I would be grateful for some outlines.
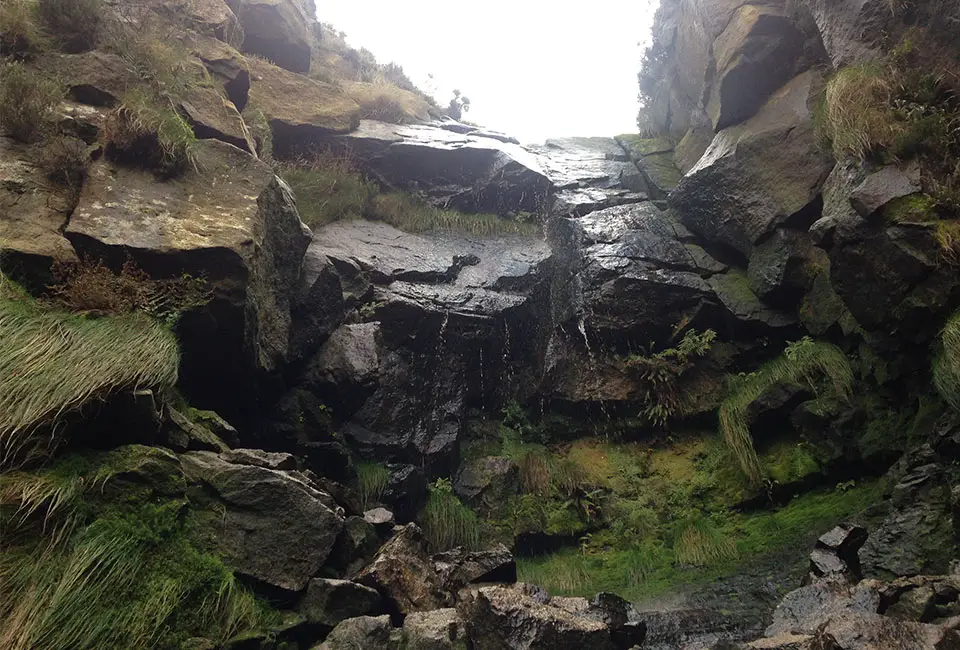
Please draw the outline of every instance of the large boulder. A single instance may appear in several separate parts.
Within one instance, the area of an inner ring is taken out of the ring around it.
[[[604,337],[644,336],[646,340],[716,304],[713,291],[704,278],[725,268],[697,247],[685,244],[693,237],[669,212],[663,212],[650,202],[612,207],[591,213],[578,219],[561,218],[550,221],[548,234],[556,254],[568,268],[572,277],[557,277],[563,291],[576,290],[579,295],[571,296],[566,303],[570,311],[562,313],[563,303],[555,306],[556,317],[565,322],[583,317],[585,329]],[[582,306],[583,314],[578,313],[578,306]],[[571,331],[579,327],[575,321]]]
[[[211,516],[204,524],[206,531],[213,535],[227,562],[241,574],[285,590],[299,591],[305,588],[329,556],[343,523],[332,497],[314,487],[306,477],[296,472],[275,470],[248,464],[235,464],[212,452],[193,452],[182,455],[181,459],[188,482],[197,486],[196,497],[201,503],[209,501]]]
[[[647,193],[654,199],[663,199],[674,189],[683,175],[676,165],[675,157],[676,153],[673,140],[668,137],[645,138],[634,135],[621,135],[616,138],[617,142],[622,146],[643,176]]]
[[[251,79],[249,102],[264,114],[272,129],[274,153],[279,157],[288,157],[300,150],[306,151],[333,134],[346,133],[356,128],[359,118],[359,104],[345,93],[339,86],[314,80],[305,76],[288,71],[261,60],[250,58],[248,62]]]
[[[414,612],[405,617],[402,632],[403,646],[404,650],[465,650],[469,647],[463,623],[455,608],[446,608],[427,612]]]
[[[468,212],[484,212],[504,215],[523,212],[540,215],[546,212],[551,184],[534,155],[520,146],[485,137],[458,134],[431,124],[398,125],[363,119],[356,130],[332,139],[330,143],[349,152],[363,169],[388,185],[400,189],[419,192],[435,204]]]
[[[453,488],[456,495],[473,507],[487,511],[494,511],[505,503],[510,495],[517,494],[519,490],[519,466],[508,457],[496,456],[488,456],[474,459],[463,464],[454,481]]]
[[[894,21],[894,13],[888,0],[803,0],[804,4],[808,7],[819,29],[825,49],[835,67],[839,68],[858,61],[879,57],[888,47],[885,39],[889,38],[890,28]]]
[[[804,209],[814,201],[830,169],[830,160],[815,141],[811,117],[817,94],[822,87],[822,80],[817,72],[805,72],[774,93],[758,113],[744,123],[720,131],[700,161],[690,170],[669,198],[682,222],[693,231],[714,243],[730,246],[748,257],[757,241],[793,219],[806,228]]]
[[[281,67],[296,73],[305,73],[310,70],[312,33],[311,25],[315,20],[315,15],[308,13],[308,7],[300,0],[227,0],[240,22],[244,35],[242,47],[244,52],[260,55],[272,61]]]
[[[480,587],[466,594],[457,609],[465,624],[470,641],[477,647],[492,650],[532,650],[542,648],[554,648],[558,650],[577,650],[585,647],[594,650],[612,650],[631,647],[643,642],[642,628],[626,633],[627,618],[613,617],[600,601],[593,603],[581,598],[553,598],[537,587],[520,583],[513,586]]]
[[[380,591],[396,611],[405,614],[417,611],[425,611],[450,606],[453,602],[451,594],[442,588],[439,576],[435,570],[428,554],[427,542],[421,530],[414,524],[408,524],[401,529],[381,549],[372,563],[359,574],[356,581]]]
[[[743,121],[754,115],[772,93],[788,81],[794,75],[797,61],[803,52],[805,37],[786,12],[775,7],[746,4],[736,11],[728,24],[712,45],[716,71],[707,108],[714,129],[718,131]]]
[[[251,373],[276,371],[288,358],[292,298],[310,232],[301,224],[290,189],[275,176],[271,168],[231,145],[209,139],[196,144],[196,168],[178,178],[162,182],[147,171],[123,166],[103,159],[94,164],[64,234],[82,254],[107,257],[119,265],[128,256],[153,277],[178,277],[185,273],[206,279],[214,297],[204,314],[181,320],[180,328],[184,354],[183,369],[184,387],[220,412],[231,414],[243,409],[232,390],[247,391]]]
[[[362,616],[348,619],[339,623],[316,650],[399,650],[400,636],[393,631],[389,615],[376,616]]]
[[[440,578],[441,585],[451,593],[456,593],[462,586],[472,583],[492,582],[505,583],[514,583],[517,578],[516,563],[510,550],[502,544],[497,544],[494,548],[480,551],[468,551],[461,547],[433,555],[432,560],[436,571]]]

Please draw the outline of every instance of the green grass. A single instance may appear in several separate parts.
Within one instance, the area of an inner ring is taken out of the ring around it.
[[[941,331],[939,345],[933,361],[933,382],[937,391],[946,403],[955,410],[960,411],[960,310],[949,317]]]
[[[441,479],[430,486],[428,501],[419,516],[418,521],[433,551],[444,551],[459,546],[474,549],[480,547],[481,537],[481,528],[475,513],[461,502],[453,493],[449,480]]]
[[[361,501],[361,507],[365,510],[374,506],[381,498],[389,483],[390,474],[388,469],[383,464],[365,462],[357,464],[357,483]]]
[[[280,174],[294,190],[301,218],[309,227],[320,227],[341,220],[364,218],[386,223],[406,232],[425,232],[452,231],[484,236],[512,233],[531,236],[539,232],[539,227],[534,224],[504,219],[492,214],[471,214],[435,207],[410,194],[399,192],[381,193],[377,184],[367,179],[349,158],[329,153],[324,153],[280,166]]]
[[[0,299],[0,398],[0,442],[4,449],[0,465],[26,454],[42,451],[32,446],[39,441],[32,435],[42,426],[55,427],[66,415],[91,402],[122,391],[151,388],[163,391],[173,386],[178,378],[179,352],[176,337],[160,324],[145,316],[135,315],[106,318],[89,318],[41,309],[26,299]],[[53,446],[57,440],[48,436],[46,443]]]
[[[374,196],[365,215],[371,219],[383,221],[401,230],[409,232],[451,231],[483,236],[499,234],[517,234],[531,236],[539,233],[539,225],[504,219],[492,214],[481,214],[464,213],[454,210],[439,208],[426,203],[408,194],[399,191]]]
[[[341,220],[362,218],[370,199],[377,193],[376,185],[363,177],[349,159],[327,154],[281,166],[280,174],[294,190],[301,219],[310,227],[315,228]]]
[[[4,63],[0,62],[0,128],[11,137],[22,142],[31,142],[42,138],[53,122],[54,112],[64,95],[63,89],[59,83],[41,73],[29,70],[23,64],[15,62]]]
[[[584,551],[572,548],[536,558],[518,558],[519,580],[542,585],[555,595],[591,596],[600,591],[613,591],[632,601],[636,602],[668,592],[730,576],[785,551],[800,557],[817,536],[837,523],[855,515],[880,498],[882,490],[880,482],[870,482],[848,489],[810,493],[795,499],[780,509],[747,514],[730,513],[714,522],[694,521],[693,529],[701,531],[710,541],[684,542],[682,534],[636,540],[633,544],[607,548],[591,543]]]
[[[170,96],[157,93],[145,87],[136,87],[124,94],[119,107],[112,113],[105,129],[105,135],[110,155],[125,162],[151,168],[164,175],[173,176],[192,168],[196,169],[196,149],[197,140],[192,128],[178,112]]]
[[[0,576],[5,596],[0,603],[0,646],[13,650],[69,650],[75,648],[115,648],[120,649],[177,648],[190,637],[202,636],[219,645],[237,634],[258,629],[270,621],[271,615],[234,577],[218,558],[201,551],[187,522],[185,501],[124,493],[124,502],[108,501],[100,492],[120,469],[109,465],[115,459],[109,455],[95,459],[69,458],[38,474],[10,473],[0,477],[0,502],[6,541],[0,553]]]
[[[750,436],[748,407],[767,390],[780,383],[808,383],[812,386],[815,380],[825,377],[832,392],[841,396],[849,396],[853,377],[849,361],[840,349],[833,345],[805,338],[800,341],[788,345],[783,354],[762,366],[759,370],[735,382],[719,410],[720,431],[726,444],[734,454],[745,475],[755,485],[762,481],[764,472]]]

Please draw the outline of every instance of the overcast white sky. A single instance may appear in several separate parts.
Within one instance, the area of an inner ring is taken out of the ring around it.
[[[370,49],[381,62],[394,61],[402,65],[412,80],[426,90],[435,90],[442,105],[447,103],[455,86],[471,99],[473,106],[465,118],[514,135],[523,142],[542,142],[546,137],[581,135],[611,135],[634,131],[637,106],[636,75],[644,46],[648,41],[656,0],[489,0],[485,2],[368,0],[318,0],[318,19],[346,32],[350,45]],[[428,73],[436,80],[434,89],[425,88]]]

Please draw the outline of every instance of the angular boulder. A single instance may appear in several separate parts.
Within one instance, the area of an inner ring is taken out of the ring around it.
[[[390,617],[385,615],[375,617],[364,616],[347,619],[339,623],[316,650],[399,650],[399,635],[395,634],[390,621]]]
[[[609,626],[600,619],[589,615],[587,601],[583,599],[550,598],[543,590],[523,584],[508,586],[481,587],[467,594],[456,609],[464,621],[471,642],[477,647],[492,650],[533,650],[543,648],[554,648],[558,650],[575,650],[583,648],[594,650],[615,650],[618,646],[614,643]]]
[[[875,172],[871,173],[850,192],[849,200],[854,209],[864,218],[869,218],[892,201],[921,191],[919,164],[915,164],[904,168],[896,165],[888,165]]]
[[[402,631],[403,650],[466,650],[470,647],[466,636],[464,624],[455,608],[445,608],[426,612],[415,612],[408,615],[404,620]]]
[[[414,524],[408,524],[401,529],[381,549],[372,563],[358,575],[357,581],[379,591],[399,613],[406,614],[417,611],[425,611],[446,607],[452,604],[452,596],[444,590],[427,551],[427,542],[421,530]]]
[[[252,58],[247,60],[251,78],[249,102],[264,114],[272,129],[274,151],[278,157],[289,157],[295,154],[298,148],[306,151],[335,134],[348,132],[356,128],[359,118],[359,104],[347,95],[338,86],[313,80],[305,76],[288,71],[264,61]]]
[[[312,24],[315,20],[315,15],[308,14],[308,7],[300,0],[226,0],[239,20],[244,35],[242,47],[243,52],[263,56],[283,68],[298,73],[305,73],[310,70],[311,58]]]
[[[212,452],[191,452],[180,457],[190,484],[202,486],[202,494],[213,500],[216,513],[205,524],[206,529],[214,536],[228,563],[240,573],[285,590],[299,591],[305,588],[330,554],[343,523],[331,496],[314,488],[306,478],[298,473],[232,463]]]
[[[517,570],[514,558],[509,549],[502,544],[497,544],[494,548],[480,551],[468,551],[461,547],[434,555],[432,559],[434,567],[440,579],[440,584],[451,593],[455,593],[463,586],[472,583],[492,582],[505,583],[515,583],[517,578]]]
[[[830,159],[817,144],[811,123],[812,110],[823,83],[818,73],[810,71],[799,75],[774,93],[757,113],[744,123],[720,131],[700,160],[685,176],[669,199],[683,225],[712,242],[727,245],[748,256],[758,240],[792,219],[806,227],[804,209],[813,202],[830,170]]]
[[[376,590],[351,581],[316,578],[311,580],[296,609],[312,624],[319,624],[332,627],[347,619],[366,615],[372,612],[380,605],[381,596]]]
[[[463,464],[453,483],[453,488],[457,496],[472,506],[490,511],[502,506],[510,495],[519,493],[519,466],[509,458],[497,456],[489,456],[476,459]]]
[[[719,131],[752,117],[771,94],[794,76],[797,61],[803,52],[805,38],[788,14],[778,8],[746,4],[737,10],[724,30],[713,43],[713,52],[716,62],[716,71],[707,108],[715,131]]]
[[[521,212],[541,215],[546,214],[551,183],[540,166],[537,157],[520,146],[488,138],[457,134],[433,125],[399,125],[363,119],[355,131],[331,139],[330,143],[351,154],[362,168],[382,182],[398,189],[420,192],[433,204],[468,212],[485,212],[504,216]]]
[[[117,165],[103,158],[93,165],[65,234],[82,254],[108,257],[118,265],[128,256],[153,277],[178,277],[185,273],[205,278],[214,296],[204,315],[183,319],[180,324],[184,356],[183,375],[188,394],[201,394],[217,410],[229,415],[244,407],[230,391],[249,391],[248,379],[256,372],[274,372],[288,359],[292,297],[310,235],[300,221],[291,192],[270,167],[229,144],[206,139],[196,144],[196,170],[163,183],[147,171]]]

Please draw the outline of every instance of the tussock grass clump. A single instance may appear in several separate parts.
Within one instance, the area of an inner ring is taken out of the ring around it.
[[[462,232],[483,236],[513,233],[524,235],[533,235],[539,231],[539,227],[535,224],[502,219],[492,214],[470,214],[448,209],[438,208],[422,201],[411,195],[399,191],[374,196],[368,211],[369,218],[382,221],[407,232],[446,231]]]
[[[64,416],[90,402],[120,391],[148,388],[166,390],[174,385],[178,377],[179,351],[176,337],[159,323],[143,315],[130,315],[112,318],[90,319],[59,312],[45,311],[26,301],[0,300],[0,414],[0,445],[3,449],[0,465],[26,454],[41,452],[33,435],[43,426],[55,427]],[[57,441],[52,437],[44,443],[51,446]]]
[[[37,17],[37,4],[35,0],[5,0],[0,5],[0,55],[14,57],[20,59],[46,49],[48,45],[48,39],[38,24]]]
[[[22,63],[12,62],[0,65],[0,126],[10,137],[23,142],[30,142],[38,139],[44,135],[52,121],[55,110],[64,95],[63,89],[59,83],[37,72],[28,70]]]
[[[104,0],[37,0],[37,7],[40,18],[49,31],[59,40],[63,49],[68,52],[75,53],[94,49],[98,42],[105,17]]]
[[[236,634],[259,629],[267,617],[263,608],[218,559],[202,552],[194,542],[183,516],[184,501],[131,500],[123,503],[100,502],[99,491],[113,476],[109,467],[64,461],[39,474],[16,472],[0,476],[0,509],[4,514],[5,552],[0,555],[0,581],[4,586],[4,597],[0,603],[0,645],[11,650],[67,650],[73,648],[145,649],[158,646],[177,647],[191,636],[205,636],[219,645]]]
[[[359,463],[357,467],[358,487],[360,495],[362,508],[365,510],[371,507],[379,501],[389,484],[390,472],[385,466],[378,463]]]
[[[519,461],[519,471],[522,491],[527,494],[547,495],[550,491],[552,474],[550,460],[546,454],[539,450],[530,450],[523,454]]]
[[[439,479],[430,486],[428,501],[420,514],[419,522],[432,549],[439,552],[458,546],[474,549],[480,547],[481,529],[480,524],[474,512],[462,503],[453,492],[449,479]]]
[[[823,124],[836,156],[843,159],[847,154],[864,160],[884,149],[891,148],[904,131],[905,125],[897,121],[891,107],[895,89],[885,68],[878,64],[870,63],[861,65],[849,66],[839,71],[827,84]]]
[[[360,119],[366,119],[397,124],[403,124],[410,120],[404,107],[395,99],[384,94],[378,96],[371,100],[360,103]]]
[[[309,158],[302,159],[292,164],[282,166],[280,174],[295,192],[299,212],[304,223],[312,227],[319,227],[342,219],[354,219],[362,217],[370,200],[377,191],[376,185],[365,179],[349,158],[328,153],[322,153]]]
[[[697,566],[708,566],[714,563],[735,558],[737,553],[736,548],[732,540],[726,537],[708,517],[694,517],[678,524],[673,545],[676,560],[680,565]]]
[[[121,104],[110,116],[105,127],[108,154],[115,159],[152,169],[165,176],[174,176],[196,166],[195,148],[197,140],[191,127],[177,111],[170,97],[159,96],[143,88],[137,88],[127,92],[123,97]]]
[[[960,411],[960,310],[949,318],[941,331],[938,351],[936,353],[933,364],[933,379],[936,390],[948,405],[955,410]]]
[[[748,412],[749,406],[767,390],[779,383],[813,382],[821,376],[826,377],[834,393],[845,397],[850,394],[853,376],[849,361],[840,349],[831,344],[814,341],[806,337],[799,341],[789,344],[783,354],[734,384],[730,393],[719,409],[720,428],[724,441],[734,454],[745,475],[752,484],[759,484],[763,477],[763,471],[750,434]]]

